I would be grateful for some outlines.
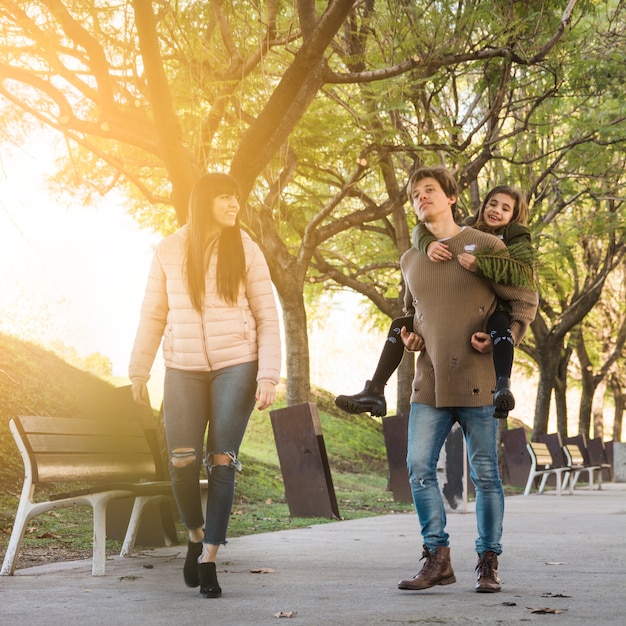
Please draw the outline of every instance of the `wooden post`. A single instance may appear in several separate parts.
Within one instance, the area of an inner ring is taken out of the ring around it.
[[[456,424],[447,437],[441,452],[437,470],[439,486],[443,496],[445,509],[449,512],[466,512],[468,494],[473,485],[468,481],[467,456],[464,437],[461,429]],[[383,430],[389,466],[389,483],[395,500],[401,502],[413,502],[409,481],[406,462],[408,441],[408,413],[383,418]]]
[[[340,518],[321,427],[316,405],[312,403],[305,403],[271,411],[270,415],[285,489],[285,494],[291,517],[319,517]]]

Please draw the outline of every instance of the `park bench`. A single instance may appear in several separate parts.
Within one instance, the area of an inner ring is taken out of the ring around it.
[[[153,499],[171,495],[171,482],[164,477],[154,426],[128,416],[103,420],[77,417],[20,416],[10,420],[10,429],[23,459],[25,476],[15,520],[0,575],[13,575],[28,522],[36,516],[51,510],[77,505],[90,506],[93,512],[93,549],[92,576],[105,575],[106,545],[106,514],[108,503],[121,498],[135,498],[120,555],[127,556],[133,548],[144,507]],[[69,483],[75,488],[66,491],[58,491]],[[175,538],[165,536],[167,545],[174,543]]]
[[[553,475],[556,480],[556,495],[561,495],[562,490],[565,486],[570,470],[569,466],[558,466],[554,461],[547,444],[540,442],[527,442],[527,449],[531,458],[531,464],[525,488],[524,495],[528,495],[536,478],[541,477],[538,493],[542,493],[549,477]]]
[[[586,463],[582,452],[577,444],[566,444],[563,448],[571,474],[569,480],[569,493],[572,493],[580,476],[583,472],[587,472],[589,489],[594,489],[594,474],[597,473],[598,479],[598,489],[602,489],[602,477],[603,469],[602,465],[594,465]]]

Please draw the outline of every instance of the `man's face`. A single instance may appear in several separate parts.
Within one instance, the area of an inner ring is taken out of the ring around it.
[[[427,177],[414,182],[411,194],[412,204],[418,218],[422,222],[430,222],[445,214],[452,215],[451,208],[456,201],[456,196],[449,197],[445,194],[437,180],[433,178]]]

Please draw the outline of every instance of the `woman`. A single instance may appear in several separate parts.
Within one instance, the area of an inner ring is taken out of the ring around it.
[[[261,411],[273,404],[280,371],[281,354],[278,315],[267,264],[259,248],[239,226],[238,216],[240,208],[237,182],[227,174],[210,173],[201,177],[192,189],[187,224],[158,244],[152,262],[129,368],[135,402],[148,404],[147,383],[152,365],[162,339],[166,367],[163,404],[172,488],[182,521],[190,533],[183,572],[185,583],[191,587],[200,586],[200,597],[220,597],[221,591],[216,575],[216,559],[220,545],[224,544],[234,495],[235,471],[242,468],[237,454],[255,402]],[[201,464],[206,465],[208,476],[208,496],[205,516],[202,511],[199,478]],[[206,450],[203,454],[205,430]]]

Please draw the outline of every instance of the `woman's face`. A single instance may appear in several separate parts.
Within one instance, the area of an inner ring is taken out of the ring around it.
[[[515,205],[515,199],[507,193],[496,193],[488,200],[486,205],[483,210],[482,217],[482,221],[491,228],[496,229],[500,228],[510,223],[513,217]]]
[[[221,231],[225,228],[234,226],[240,209],[239,200],[238,195],[223,194],[214,198],[212,210],[214,219],[213,222],[216,228]]]

